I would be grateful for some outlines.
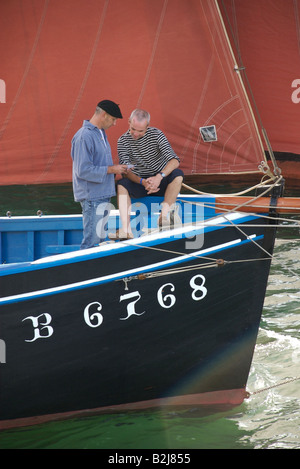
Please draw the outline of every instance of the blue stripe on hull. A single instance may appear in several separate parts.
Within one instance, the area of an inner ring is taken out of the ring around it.
[[[87,288],[114,281],[131,276],[172,267],[197,258],[215,254],[233,247],[241,246],[255,241],[256,242],[264,238],[262,236],[253,236],[244,241],[237,239],[230,242],[192,253],[154,264],[150,264],[138,268],[120,272],[108,276],[104,276],[85,281],[64,285],[48,289],[7,297],[3,297],[0,301],[0,305],[25,301],[48,296],[72,291]]]

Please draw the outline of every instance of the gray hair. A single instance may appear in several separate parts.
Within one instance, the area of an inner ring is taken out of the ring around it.
[[[97,105],[95,112],[96,114],[100,114],[102,111],[103,113],[103,109],[98,106]]]
[[[150,113],[144,110],[140,109],[135,109],[131,114],[129,120],[130,121],[134,118],[140,122],[144,120],[148,120],[147,121],[148,126],[150,122]]]

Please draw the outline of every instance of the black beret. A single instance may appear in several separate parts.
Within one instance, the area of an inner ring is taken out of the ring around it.
[[[113,117],[118,118],[123,118],[121,111],[118,105],[112,101],[108,100],[103,100],[99,102],[97,106],[104,110],[106,112]]]

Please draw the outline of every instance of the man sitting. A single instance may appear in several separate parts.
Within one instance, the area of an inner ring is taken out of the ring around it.
[[[132,113],[129,119],[129,130],[118,139],[118,148],[119,164],[133,165],[132,170],[127,172],[125,177],[118,181],[117,190],[118,203],[122,227],[117,231],[116,235],[110,235],[110,239],[129,239],[133,237],[130,225],[130,214],[131,198],[138,198],[151,195],[160,196],[164,196],[161,212],[159,216],[158,223],[158,227],[170,226],[170,222],[167,217],[171,207],[175,202],[182,185],[183,177],[183,172],[179,168],[180,161],[163,132],[156,128],[149,126],[150,120],[150,115],[147,111],[136,109]]]

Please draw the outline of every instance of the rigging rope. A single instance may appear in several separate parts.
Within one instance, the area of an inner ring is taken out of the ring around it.
[[[249,392],[247,392],[247,394],[246,398],[249,398],[254,395],[259,394],[263,392],[267,391],[271,389],[276,388],[283,385],[288,384],[292,382],[296,381],[300,379],[300,377],[293,377],[295,378],[290,378],[285,380],[285,381],[269,386],[258,390],[251,393]]]
[[[208,202],[203,203],[193,201],[193,202],[186,200],[178,198],[179,201],[189,204],[194,205],[210,208],[221,208],[224,212],[228,212],[228,214],[232,213],[236,213],[242,210],[238,210],[247,205],[251,207],[251,204],[260,198],[264,197],[276,184],[275,183],[261,194],[252,198],[244,203],[239,205],[233,204],[233,208],[229,209],[221,206],[225,204],[220,203],[216,206],[214,201],[210,203]],[[255,212],[249,212],[248,215],[254,216],[258,218],[273,219],[273,217],[266,215],[259,214]],[[291,219],[281,217],[277,220],[281,221],[285,221],[290,223]],[[191,187],[190,189],[195,192],[201,194],[205,194],[196,190]],[[290,226],[299,226],[300,221],[292,220],[298,223]],[[218,195],[212,194],[207,194],[205,195],[216,196]],[[186,189],[190,187],[185,185]],[[221,213],[216,216],[221,216]],[[228,202],[226,205],[230,205]],[[232,197],[235,195],[231,195]],[[265,206],[260,206],[263,207]]]
[[[144,280],[149,278],[153,278],[168,275],[172,275],[180,273],[185,272],[204,269],[211,268],[221,267],[228,264],[232,264],[250,262],[265,261],[269,261],[271,258],[260,258],[258,259],[242,259],[231,261],[227,261],[223,259],[214,259],[213,262],[180,267],[167,269],[145,273],[139,274],[134,276],[126,277],[115,280],[116,281],[124,281],[126,285],[128,281],[135,280]],[[148,247],[152,250],[154,248]],[[127,289],[127,286],[124,288]],[[146,246],[140,246],[145,247]]]
[[[200,195],[217,196],[225,196],[232,197],[236,196],[243,195],[252,191],[262,186],[274,181],[274,179],[270,178],[264,181],[263,180],[265,176],[263,176],[261,180],[261,182],[256,185],[242,191],[236,193],[230,194],[218,194],[203,192],[183,183],[182,184],[183,187],[191,191]],[[269,190],[268,188],[268,191],[272,189],[275,185],[279,183],[282,178],[283,177],[279,177],[273,184]]]
[[[236,228],[250,241],[265,253],[267,257],[256,259],[243,259],[232,261],[228,261],[221,259],[216,259],[204,256],[198,255],[194,253],[188,255],[185,253],[170,250],[136,243],[130,240],[130,244],[140,248],[153,250],[168,253],[175,254],[179,256],[186,256],[188,261],[189,258],[198,258],[198,259],[210,261],[208,264],[208,262],[196,265],[162,270],[149,273],[146,273],[124,279],[120,279],[126,282],[133,279],[142,279],[159,276],[180,273],[185,271],[222,266],[226,264],[235,263],[259,261],[264,261],[273,259],[273,255],[268,252],[251,237],[246,234],[240,227],[245,225],[236,224],[228,218],[229,214],[239,212],[240,208],[251,203],[260,198],[273,189],[274,186],[283,178],[279,177],[276,181],[261,194],[231,209],[222,208],[228,214],[220,214],[210,218],[209,221],[223,216],[229,224],[215,225],[218,226],[229,226],[231,225]],[[185,203],[211,208],[213,206],[208,203],[193,202],[182,199],[181,201]],[[265,218],[269,220],[275,220],[272,216],[258,214],[254,212],[248,214],[260,218]],[[200,194],[204,194],[204,193],[184,184],[183,185],[187,188]],[[270,227],[271,225],[247,225],[246,226],[257,227]],[[279,218],[282,221],[286,221],[290,222],[290,219]],[[205,226],[205,222],[201,221],[200,225]],[[288,225],[299,227],[299,221],[297,225]],[[192,223],[193,228],[198,225],[193,223]],[[264,183],[270,182],[270,179]],[[288,226],[280,225],[286,228]],[[206,194],[210,196],[214,194]],[[210,222],[209,226],[212,226]],[[126,243],[126,240],[122,241]],[[259,186],[258,184],[255,188]]]
[[[157,248],[152,246],[147,246],[134,243],[133,244],[131,239],[130,245],[133,245],[137,247],[163,252],[175,254],[179,256],[184,256],[190,258],[194,257],[202,260],[206,260],[211,261],[205,263],[188,266],[185,266],[144,273],[124,278],[118,279],[115,281],[124,281],[126,285],[125,289],[127,289],[127,282],[133,280],[143,280],[160,276],[175,274],[195,270],[201,270],[201,269],[221,267],[228,264],[232,264],[250,262],[265,261],[269,261],[272,259],[272,255],[268,253],[266,254],[270,257],[265,258],[251,259],[228,260],[211,258],[194,254],[189,255],[177,251],[173,251],[161,248]],[[249,239],[253,241],[250,237]],[[261,247],[258,245],[259,249]]]
[[[273,179],[281,175],[281,171],[277,164],[274,154],[273,150],[269,141],[266,130],[263,126],[262,119],[255,100],[253,91],[249,81],[248,76],[246,72],[246,68],[243,63],[241,51],[239,43],[237,23],[236,13],[234,9],[234,18],[236,26],[234,29],[231,23],[229,14],[223,0],[222,1],[222,6],[224,10],[226,22],[225,30],[229,31],[231,35],[231,38],[234,44],[236,52],[238,56],[239,65],[237,68],[238,71],[243,74],[243,78],[249,95],[251,99],[251,102],[255,110],[256,116],[255,122],[257,119],[260,126],[260,130],[263,136],[268,149],[269,154],[271,161],[273,165],[273,174],[269,167],[266,165],[268,168],[267,172]]]
[[[261,246],[252,238],[247,235],[240,227],[235,224],[225,216],[224,217],[224,218],[241,232],[247,239],[251,241],[260,249],[265,253],[271,258],[273,258],[274,257]]]
[[[231,225],[239,230],[245,237],[256,245],[260,249],[267,254],[267,258],[253,259],[243,259],[232,261],[228,261],[221,259],[215,259],[193,254],[189,257],[201,258],[210,261],[205,263],[188,266],[184,266],[145,273],[130,277],[119,279],[125,283],[125,290],[128,289],[127,283],[130,281],[135,279],[140,280],[168,275],[172,275],[189,271],[211,268],[221,267],[227,264],[235,263],[271,260],[274,256],[268,252],[253,239],[246,234],[242,229],[225,215],[220,214],[218,217],[223,216]],[[246,391],[246,399],[249,399],[250,397],[284,385],[299,380],[300,377],[294,377],[281,382],[258,390],[253,392]],[[155,250],[180,255],[187,255],[184,253],[158,248],[151,246],[140,245],[135,243],[134,246]],[[236,212],[243,205],[241,205],[231,210],[225,209],[228,214]],[[272,216],[252,214],[261,218],[273,219]],[[263,194],[253,199],[254,200],[263,196]],[[209,203],[201,205],[206,206],[210,207]],[[288,219],[279,219],[282,220],[291,221]],[[264,192],[269,192],[269,188]],[[190,203],[192,202],[183,201],[186,203]],[[269,227],[271,225],[265,225]],[[291,226],[297,226],[296,224]]]

